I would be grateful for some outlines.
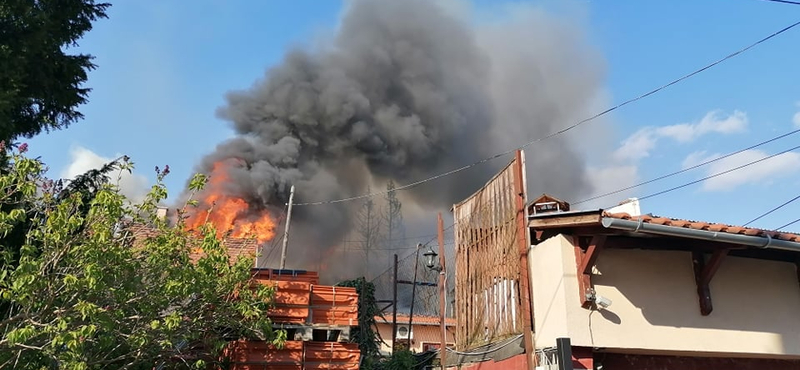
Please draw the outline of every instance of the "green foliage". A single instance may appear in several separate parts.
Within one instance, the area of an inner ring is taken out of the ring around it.
[[[351,287],[355,288],[359,296],[358,313],[358,327],[354,327],[351,332],[351,342],[358,343],[362,358],[362,368],[367,369],[373,368],[380,358],[380,344],[382,341],[378,333],[375,317],[382,317],[378,304],[375,298],[375,286],[371,283],[362,277],[357,279],[341,282],[336,285],[347,287]]]
[[[272,288],[252,285],[250,272],[252,259],[231,260],[213,228],[207,225],[202,228],[202,239],[186,233],[180,216],[174,226],[156,216],[157,204],[166,198],[167,191],[163,184],[163,172],[142,204],[131,207],[114,184],[102,180],[106,169],[84,179],[83,185],[71,184],[63,189],[44,178],[44,168],[40,162],[15,153],[9,157],[9,168],[0,178],[0,227],[2,264],[0,274],[0,368],[39,369],[150,369],[161,363],[170,367],[201,367],[216,361],[225,341],[239,336],[268,340],[280,345],[285,338],[285,332],[274,332],[265,312],[272,299]],[[125,225],[148,225],[151,236],[134,240]],[[5,238],[22,224],[26,232],[21,240]],[[194,249],[202,249],[203,255],[194,262],[190,257]],[[124,160],[111,167],[130,170],[130,163]]]
[[[105,17],[109,4],[97,3],[93,0],[2,0],[0,4],[0,140],[8,142],[21,136],[30,137],[43,131],[63,128],[83,117],[76,107],[87,102],[87,94],[91,90],[82,86],[87,79],[87,73],[96,67],[91,61],[93,56],[85,54],[70,54],[65,51],[70,47],[77,45],[77,41],[92,28],[92,22]]]
[[[381,370],[411,370],[415,368],[415,359],[413,354],[410,350],[406,349],[396,350],[394,354],[390,358],[385,361],[381,362],[378,368]]]

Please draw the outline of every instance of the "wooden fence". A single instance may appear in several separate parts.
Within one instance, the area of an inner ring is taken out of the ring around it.
[[[456,346],[460,351],[499,341],[521,333],[530,334],[530,306],[527,271],[527,224],[525,219],[525,201],[522,153],[518,152],[516,157],[481,189],[454,207],[456,255],[456,303],[455,310],[457,322]],[[528,347],[529,342],[526,337],[526,350],[533,350]]]

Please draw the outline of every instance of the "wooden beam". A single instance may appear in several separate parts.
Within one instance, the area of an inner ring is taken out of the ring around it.
[[[800,283],[800,259],[796,259],[798,260],[795,260],[796,271],[799,285]]]
[[[709,285],[715,274],[719,268],[724,257],[728,254],[729,250],[725,249],[721,250],[717,250],[712,254],[711,258],[707,261],[704,253],[697,251],[692,251],[692,258],[699,302],[701,314],[706,317],[713,311],[713,307]]]
[[[718,250],[714,252],[709,260],[704,264],[706,265],[702,273],[701,278],[701,282],[707,286],[719,268],[721,264],[722,259],[728,254],[728,250],[724,250]]]
[[[717,242],[700,240],[667,238],[665,237],[643,238],[624,236],[610,236],[606,243],[606,248],[635,249],[666,250],[687,251],[693,251],[698,250],[708,254],[718,250],[744,250],[748,246]]]
[[[526,227],[527,221],[527,208],[525,202],[526,191],[525,186],[525,177],[523,174],[523,166],[524,164],[521,150],[516,150],[513,171],[513,181],[515,193],[516,219],[517,226],[516,231],[516,240],[518,244],[519,258],[519,288],[520,294],[519,307],[522,320],[523,337],[524,346],[526,353],[526,366],[528,370],[534,370],[536,366],[535,345],[533,335],[533,305],[530,288],[531,284],[529,273],[528,253],[530,246],[530,229]]]
[[[592,303],[592,302],[587,299],[586,295],[593,288],[591,280],[591,275],[582,273],[581,268],[584,264],[585,255],[581,245],[581,237],[573,236],[573,246],[576,260],[578,285],[579,287],[579,300],[583,308],[590,308]]]
[[[590,226],[600,225],[601,220],[601,216],[600,212],[593,212],[595,213],[580,215],[575,215],[555,216],[551,217],[535,218],[528,220],[528,226],[535,229],[541,229],[567,227]]]
[[[596,261],[602,249],[604,248],[607,237],[605,236],[593,236],[589,245],[582,259],[582,261],[578,271],[579,273],[584,274],[591,275],[592,268],[596,263]]]

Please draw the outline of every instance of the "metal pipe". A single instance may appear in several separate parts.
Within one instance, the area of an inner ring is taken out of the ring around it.
[[[558,361],[558,366],[559,370],[573,370],[574,368],[572,358],[572,349],[571,342],[570,338],[560,337],[562,338],[556,338]]]
[[[290,193],[289,197],[287,215],[285,225],[285,231],[282,245],[280,265],[280,269],[284,269],[285,267],[286,256],[288,243],[290,226],[291,216],[292,214],[293,200],[295,188],[293,184],[290,189]]]
[[[800,243],[776,239],[768,235],[764,237],[700,230],[646,223],[640,220],[626,220],[608,217],[604,217],[601,221],[604,228],[623,230],[633,232],[642,232],[667,236],[682,237],[735,244],[751,246],[764,249],[773,249],[796,252],[800,251]]]

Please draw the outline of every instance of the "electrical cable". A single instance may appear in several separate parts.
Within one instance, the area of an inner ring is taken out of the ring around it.
[[[796,5],[800,5],[800,1],[782,0],[763,0],[763,1],[779,3],[786,4]]]
[[[490,354],[496,352],[512,343],[516,340],[523,337],[523,333],[513,337],[507,340],[506,342],[499,346],[486,351],[474,352],[464,352],[455,350],[450,348],[446,348],[447,351],[455,354],[469,356],[476,356]]]
[[[704,166],[735,155],[761,146],[800,132],[800,129],[796,129],[789,132],[758,143],[750,146],[727,154],[722,156],[707,160],[701,163],[661,176],[623,188],[591,197],[571,204],[575,205],[585,203],[594,200],[602,198],[629,190],[658,181]]]
[[[469,164],[420,180],[411,183],[396,187],[392,190],[373,192],[355,196],[338,199],[321,201],[298,203],[294,203],[294,206],[307,206],[331,204],[344,202],[367,198],[386,194],[390,191],[396,191],[408,189],[419,185],[428,182],[460,172],[498,158],[506,156],[519,149],[523,149],[531,145],[565,133],[575,128],[630,104],[650,96],[690,78],[739,55],[799,25],[800,25],[800,20],[750,44],[722,58],[667,83],[635,97],[624,101],[594,115],[584,119],[562,129],[539,138],[535,139],[515,148],[490,156]]]
[[[746,226],[758,220],[791,203],[797,200],[798,199],[800,199],[800,195],[799,195],[775,207],[753,219],[742,225],[742,226]]]
[[[657,196],[699,183],[703,181],[723,175],[755,164],[795,150],[800,149],[800,146],[795,146],[795,147],[770,155],[727,170],[720,172],[680,185],[664,190],[641,197],[637,198],[640,200],[651,198]]]
[[[774,229],[779,231],[783,229],[796,223],[800,222],[800,218],[793,221],[779,227],[778,227]]]

